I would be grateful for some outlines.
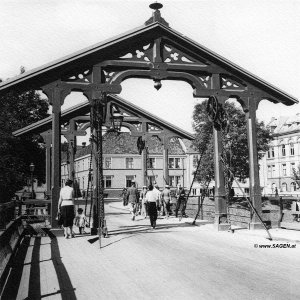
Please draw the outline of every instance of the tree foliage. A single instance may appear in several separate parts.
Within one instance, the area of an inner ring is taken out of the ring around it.
[[[228,131],[222,131],[222,143],[223,149],[222,154],[227,166],[229,166],[235,176],[238,180],[242,181],[249,177],[249,155],[245,114],[242,109],[232,102],[226,102],[224,106],[230,124]],[[207,101],[205,101],[195,106],[193,116],[193,127],[196,133],[196,138],[194,141],[194,145],[199,151],[201,160],[199,169],[196,176],[198,181],[207,186],[210,181],[214,178],[214,164],[213,157],[214,153],[213,140],[213,124],[209,119],[206,109]],[[257,145],[259,160],[269,148],[269,143],[271,139],[270,132],[265,126],[263,122],[256,121],[257,135]],[[225,172],[225,177],[228,195],[231,189],[234,178]]]
[[[36,165],[34,173],[36,179],[40,181],[44,181],[45,175],[45,156],[44,149],[39,146],[38,136],[29,135],[22,137],[13,137],[12,132],[47,117],[48,105],[47,101],[42,99],[36,91],[31,90],[22,94],[12,91],[0,97],[0,183],[0,202],[5,202],[9,201],[16,191],[22,188],[30,177],[30,173],[29,166],[32,161]]]
[[[300,164],[296,167],[298,168],[292,168],[292,173],[293,173],[291,177],[296,183],[299,189],[300,187]]]

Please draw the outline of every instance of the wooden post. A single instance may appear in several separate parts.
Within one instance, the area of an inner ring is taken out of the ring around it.
[[[49,131],[42,133],[41,136],[43,137],[46,147],[46,162],[45,166],[46,172],[46,194],[49,195],[50,195],[51,191],[51,149],[52,133],[50,129]]]
[[[169,184],[169,177],[168,160],[168,144],[167,146],[165,141],[164,143],[163,148],[163,170],[164,182],[165,186],[167,184]]]
[[[227,214],[226,193],[225,189],[224,170],[223,165],[220,159],[222,151],[222,141],[221,132],[213,128],[214,150],[214,161],[215,183],[215,193],[214,197],[215,203],[215,219],[214,224],[215,228],[219,231],[224,231],[229,230],[230,226],[227,222]]]
[[[258,155],[257,148],[256,125],[256,116],[257,98],[248,98],[248,111],[246,111],[247,131],[248,137],[249,159],[249,169],[250,199],[253,205],[257,212],[261,216],[262,214],[262,208],[261,193],[259,177],[259,172]],[[264,228],[256,214],[252,214],[252,218],[249,225],[249,229],[262,229]]]
[[[141,159],[142,178],[143,185],[147,186],[147,145],[143,150],[142,152]]]
[[[68,137],[69,148],[68,150],[70,153],[70,178],[73,182],[74,184],[75,174],[75,170],[74,165],[75,157],[76,141],[76,137],[74,133],[76,129],[75,126],[76,126],[75,121],[74,119],[70,120],[70,134]]]
[[[52,183],[51,192],[51,223],[52,227],[56,227],[57,223],[55,220],[57,214],[59,197],[60,190],[61,184],[61,129],[60,125],[61,107],[61,94],[59,88],[53,88],[52,93],[53,98],[49,101],[52,103],[52,176],[51,185]]]

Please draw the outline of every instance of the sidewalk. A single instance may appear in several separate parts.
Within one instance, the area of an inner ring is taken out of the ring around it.
[[[289,243],[300,243],[300,231],[296,230],[292,230],[280,228],[274,228],[268,230],[274,242]],[[251,238],[255,237],[268,239],[269,238],[266,230],[262,229],[253,230],[243,229],[236,226],[232,226],[232,229],[235,229],[233,234],[244,238],[247,237]],[[181,221],[173,216],[172,216],[167,219],[161,216],[158,219],[157,223],[161,225],[177,225],[192,224],[195,219],[190,217],[186,218],[182,218]],[[201,220],[197,219],[195,228],[197,228],[200,230],[206,230],[214,232],[217,232],[214,226],[211,222],[205,220]],[[128,206],[123,206],[122,201],[107,204],[110,206],[110,207],[130,213]],[[143,221],[141,216],[137,216],[136,221]],[[148,218],[144,220],[145,225],[148,225],[149,220]],[[228,234],[227,230],[223,234]],[[220,234],[223,232],[219,232]]]

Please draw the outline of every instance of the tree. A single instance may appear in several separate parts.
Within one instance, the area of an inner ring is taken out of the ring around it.
[[[295,181],[299,189],[300,187],[300,163],[297,167],[297,170],[296,168],[292,168],[292,172],[294,174],[290,177],[294,180],[295,180]]]
[[[31,90],[20,94],[16,92],[12,91],[0,97],[0,183],[0,202],[5,202],[9,201],[16,191],[22,188],[30,177],[29,165],[32,161],[36,166],[34,174],[39,181],[44,181],[45,175],[45,155],[44,150],[39,144],[39,136],[33,135],[27,135],[23,137],[13,137],[12,132],[16,130],[38,121],[48,116],[47,112],[49,106],[46,100],[42,99],[36,91]]]
[[[249,160],[247,134],[246,121],[244,112],[232,102],[226,102],[224,106],[229,122],[229,126],[227,130],[222,130],[223,157],[227,166],[229,166],[236,178],[242,181],[249,177]],[[213,155],[214,151],[213,142],[213,125],[209,118],[206,110],[207,104],[207,100],[201,103],[196,105],[193,114],[193,127],[196,133],[196,138],[194,141],[194,146],[199,150],[201,159],[201,166],[197,173],[197,180],[208,187],[207,180],[211,181],[214,177],[214,168]],[[257,145],[259,160],[269,148],[269,143],[271,139],[270,131],[265,126],[263,122],[256,121],[257,133]],[[234,178],[225,172],[226,190],[229,198]]]

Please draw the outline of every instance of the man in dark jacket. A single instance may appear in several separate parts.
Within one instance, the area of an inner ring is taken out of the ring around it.
[[[127,197],[130,210],[132,218],[132,220],[135,220],[136,207],[139,200],[139,194],[137,188],[135,187],[135,183],[136,182],[132,181],[131,186],[127,191]]]
[[[180,184],[178,184],[177,189],[175,195],[177,200],[175,212],[175,216],[178,217],[178,212],[181,205],[181,217],[184,217],[185,215],[185,209],[186,205],[185,200],[185,192],[183,188],[182,188]]]

